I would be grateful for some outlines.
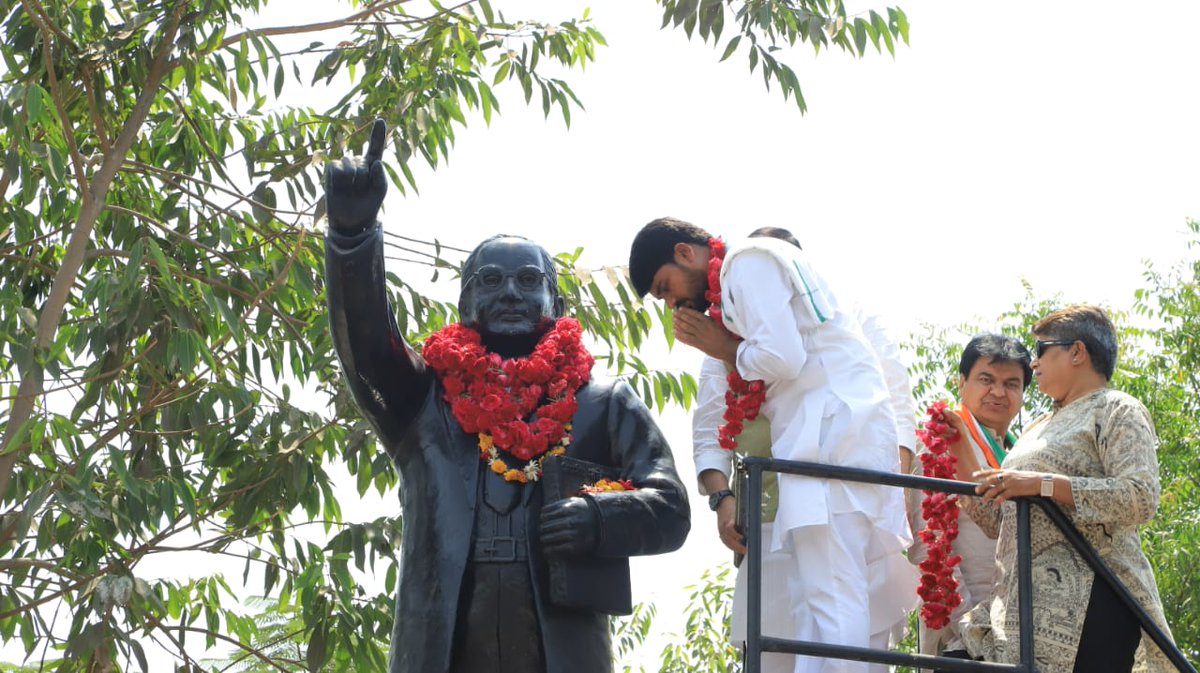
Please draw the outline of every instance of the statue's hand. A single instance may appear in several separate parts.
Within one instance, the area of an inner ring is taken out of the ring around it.
[[[366,154],[361,157],[349,156],[327,164],[325,172],[326,212],[332,229],[340,233],[355,234],[374,224],[387,190],[387,183],[381,159],[386,137],[386,125],[382,119],[375,119]]]
[[[547,555],[583,555],[594,551],[598,541],[596,517],[589,504],[583,497],[571,497],[549,504],[542,509],[540,518],[539,531],[543,549]]]

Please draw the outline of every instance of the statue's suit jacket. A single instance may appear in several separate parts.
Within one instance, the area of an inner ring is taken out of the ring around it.
[[[346,237],[330,230],[326,237],[327,291],[334,342],[351,391],[397,467],[401,478],[400,494],[404,518],[400,572],[389,670],[393,673],[441,673],[449,668],[463,575],[468,562],[480,474],[477,438],[463,431],[442,398],[443,388],[429,370],[402,370],[399,365],[410,353],[391,311],[385,291],[381,228],[377,225],[359,235]],[[567,455],[619,469],[639,490],[593,496],[600,517],[597,556],[613,557],[662,553],[680,548],[691,526],[686,491],[677,474],[669,448],[648,410],[625,383],[594,379],[577,392],[578,405]],[[612,666],[607,616],[591,611],[560,608],[550,603],[547,566],[536,531],[543,498],[539,483],[522,486],[526,505],[530,568],[548,673],[608,673]],[[414,376],[417,390],[423,386],[426,394],[413,398]]]

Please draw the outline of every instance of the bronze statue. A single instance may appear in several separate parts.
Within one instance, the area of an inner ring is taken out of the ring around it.
[[[682,545],[690,526],[688,502],[667,444],[647,409],[625,383],[590,377],[591,357],[578,342],[578,324],[566,317],[552,258],[540,247],[520,237],[496,236],[481,243],[464,263],[459,304],[461,322],[430,338],[421,356],[400,335],[386,295],[381,225],[375,220],[387,189],[381,158],[386,134],[384,122],[376,120],[365,157],[347,157],[327,167],[325,184],[329,227],[326,235],[327,293],[334,343],[352,393],[400,472],[404,522],[399,583],[389,667],[390,673],[510,673],[537,672],[606,673],[612,670],[608,616],[598,610],[566,606],[551,596],[549,569],[559,562],[617,559],[673,551]],[[601,466],[633,490],[550,497],[541,479],[545,460]],[[590,589],[628,595],[627,576]],[[503,419],[506,408],[518,416]]]

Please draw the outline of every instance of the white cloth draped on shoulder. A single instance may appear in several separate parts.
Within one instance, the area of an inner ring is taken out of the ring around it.
[[[774,457],[894,472],[899,468],[895,422],[880,368],[853,312],[844,310],[822,277],[814,271],[801,250],[776,239],[753,238],[729,249],[722,269],[723,313],[726,326],[744,339],[738,349],[737,366],[743,378],[765,380],[768,396],[762,412],[771,420]],[[781,548],[785,532],[808,525],[828,525],[830,513],[863,512],[882,535],[893,538],[887,543],[903,550],[911,541],[900,489],[880,486],[780,475],[780,511],[771,548]]]
[[[768,395],[762,411],[771,425],[772,454],[777,458],[896,472],[899,467],[896,421],[879,360],[865,336],[856,311],[845,308],[799,249],[775,239],[753,238],[729,249],[721,273],[722,310],[726,326],[745,340],[739,345],[736,366],[743,378],[764,380]],[[790,475],[779,475],[779,509],[764,553],[787,552],[796,564],[789,592],[798,638],[862,646],[875,643],[875,636],[902,622],[916,603],[917,572],[901,555],[912,541],[900,488]],[[846,672],[875,670],[860,662],[840,662],[800,657],[796,671]],[[850,587],[857,583],[867,585],[860,595]]]

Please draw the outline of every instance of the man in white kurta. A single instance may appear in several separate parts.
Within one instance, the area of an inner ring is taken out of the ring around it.
[[[744,340],[732,351],[708,353],[735,366],[742,378],[766,382],[766,400],[762,409],[771,426],[772,454],[779,458],[895,472],[899,466],[895,420],[880,367],[858,321],[811,266],[804,252],[780,240],[751,238],[729,249],[720,273],[721,303],[725,326]],[[892,569],[904,568],[901,553],[911,540],[900,489],[790,475],[779,475],[779,508],[770,542],[771,551],[789,553],[794,570],[788,577],[795,639],[853,646],[885,646],[887,634],[874,631],[873,617],[909,600],[916,588],[911,571],[897,577]],[[636,290],[664,299],[676,312],[676,336],[687,343],[690,322],[700,320],[710,252],[707,233],[689,224],[667,218],[648,224],[634,241],[629,270]],[[795,673],[861,673],[872,670],[866,663],[798,656]],[[667,248],[661,246],[673,235],[679,239]],[[664,248],[672,257],[660,262]]]
[[[698,380],[697,403],[693,418],[693,454],[701,495],[722,494],[728,488],[734,454],[718,445],[718,431],[725,409],[728,367],[721,361],[710,356],[705,358]],[[787,583],[796,566],[789,550],[772,551],[770,547],[778,505],[778,491],[774,473],[765,473],[762,510],[763,564],[762,622],[766,635],[791,638],[795,629]],[[900,358],[898,343],[879,316],[860,307],[855,313],[883,375],[896,425],[900,456],[911,455],[915,437],[915,405],[906,368]],[[872,643],[888,645],[888,634],[897,636],[903,632],[908,612],[916,606],[917,594],[889,590],[875,598],[871,625]],[[738,439],[737,454],[771,457],[770,428],[765,416],[747,424]],[[740,648],[746,637],[747,574],[742,565],[737,572],[732,613],[731,641]],[[886,562],[898,566],[884,569],[887,587],[913,585],[917,573],[896,554],[890,554]],[[763,657],[763,673],[786,673],[793,670],[795,657],[767,652]],[[723,540],[728,536],[729,518],[735,510],[734,498],[743,496],[736,493],[727,502],[720,500],[712,505],[718,516],[718,528]],[[799,249],[801,245],[789,231],[777,228],[764,228],[752,233],[751,237],[775,237],[788,242]],[[745,553],[741,540],[729,546],[734,552]],[[891,605],[885,604],[885,596],[895,599]],[[729,335],[713,323],[714,331]]]

